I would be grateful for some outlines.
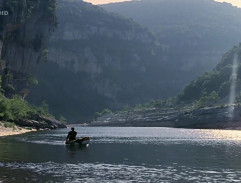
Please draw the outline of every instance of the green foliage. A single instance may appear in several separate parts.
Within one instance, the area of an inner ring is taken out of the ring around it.
[[[241,63],[240,65],[241,46],[237,46],[239,47],[235,47],[226,53],[218,64],[213,71],[209,72],[206,73],[194,80],[188,85],[184,88],[183,92],[178,96],[178,102],[192,103],[195,99],[201,105],[206,105],[208,99],[209,100],[213,101],[213,98],[217,98],[217,96],[221,99],[227,97],[229,95],[231,82],[232,69],[233,65],[234,55],[237,54],[239,55],[239,60],[237,72],[237,79],[235,80],[236,88],[236,93],[239,93],[241,89]]]
[[[38,80],[34,77],[30,77],[29,80],[29,84],[32,85],[38,85]]]
[[[59,119],[59,121],[65,124],[67,123],[67,121],[65,117],[61,115]]]
[[[22,100],[21,97],[17,96],[15,96],[15,97],[11,99],[6,99],[8,100],[8,104],[10,107],[10,111],[12,115],[12,119],[10,119],[8,120],[17,121],[21,119],[25,119],[30,117],[30,114],[34,113],[33,112],[32,110],[26,101]]]
[[[46,103],[42,103],[44,104],[40,107],[32,106],[28,104],[29,103],[25,101],[19,96],[15,96],[14,98],[10,99],[9,99],[2,96],[0,98],[0,120],[5,121],[12,121],[17,122],[24,119],[32,119],[37,114],[41,114],[45,116],[51,116],[48,111],[48,108]]]
[[[211,92],[208,96],[205,96],[201,97],[198,101],[195,101],[195,105],[198,107],[205,107],[215,104],[219,98],[219,96],[216,91]]]
[[[110,114],[113,112],[109,109],[105,109],[101,112],[96,112],[95,116],[96,118],[99,117],[104,116],[106,114]]]
[[[25,127],[25,129],[29,130],[33,130],[32,129],[31,127]]]
[[[52,116],[48,111],[50,110],[48,109],[49,107],[47,103],[45,102],[47,101],[42,101],[42,103],[40,107],[35,107],[36,112],[42,114],[46,116]]]
[[[7,128],[15,128],[15,123],[8,122],[4,122],[4,127]]]
[[[13,116],[13,115],[10,110],[10,107],[9,100],[1,96],[0,99],[0,119],[2,120],[9,121],[11,120],[12,122]]]
[[[46,48],[45,50],[43,50],[41,54],[41,58],[43,62],[47,62],[49,52]]]
[[[1,95],[4,91],[2,87],[2,75],[0,75],[0,93]]]

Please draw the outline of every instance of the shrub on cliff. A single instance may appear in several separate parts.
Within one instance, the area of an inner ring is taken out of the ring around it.
[[[5,96],[0,96],[0,120],[7,121],[12,121],[17,122],[24,119],[33,119],[35,115],[40,114],[41,114],[44,116],[51,116],[48,111],[48,105],[45,103],[41,104],[43,105],[39,107],[35,106],[32,106],[27,102],[23,100],[20,96],[16,96],[13,98],[11,99],[3,97]]]

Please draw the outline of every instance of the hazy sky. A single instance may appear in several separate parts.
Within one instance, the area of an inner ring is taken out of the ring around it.
[[[128,1],[126,0],[84,0],[84,1],[93,3],[94,4],[104,4],[112,2],[117,2]],[[227,2],[232,3],[233,5],[241,7],[241,0],[217,0],[215,1],[224,2],[224,1]]]

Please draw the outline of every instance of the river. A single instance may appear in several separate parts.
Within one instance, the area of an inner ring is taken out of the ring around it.
[[[241,131],[223,130],[204,130],[182,129],[169,128],[125,127],[76,127],[79,136],[88,136],[92,139],[88,148],[70,147],[63,144],[69,129],[64,129],[49,131],[42,131],[7,137],[0,137],[0,183],[24,183],[39,182],[50,183],[54,182],[63,183],[73,183],[81,182],[85,183],[104,182],[114,182],[118,183],[129,182],[192,182],[240,182],[241,178]]]

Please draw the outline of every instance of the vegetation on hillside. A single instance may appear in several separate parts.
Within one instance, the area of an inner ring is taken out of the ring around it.
[[[115,14],[106,12],[104,9],[81,1],[70,1],[62,0],[58,2],[58,13],[57,11],[59,25],[49,45],[49,63],[42,65],[37,74],[39,85],[34,88],[27,100],[37,105],[43,100],[47,101],[50,107],[50,111],[57,115],[63,114],[69,120],[73,122],[86,121],[90,121],[94,116],[96,112],[109,107],[113,110],[120,109],[124,104],[134,105],[142,101],[146,102],[154,98],[158,98],[160,93],[164,94],[161,90],[162,88],[159,79],[162,74],[162,61],[158,59],[162,52],[162,48],[156,44],[155,39],[152,34],[134,21]],[[170,93],[165,91],[167,96]]]
[[[37,80],[33,75],[24,70],[24,64],[30,64],[29,68],[34,70],[37,66],[32,63],[36,59],[34,54],[39,52],[38,62],[45,58],[46,54],[46,50],[44,50],[43,39],[47,39],[47,38],[54,27],[56,27],[56,0],[5,0],[0,2],[0,9],[8,12],[8,16],[0,16],[0,91],[0,121],[8,121],[4,124],[9,124],[21,122],[23,120],[30,119],[37,120],[37,116],[53,117],[48,111],[48,106],[44,101],[40,107],[30,104],[23,99],[28,95],[30,86],[39,84]],[[48,36],[44,36],[45,24],[48,29]],[[19,66],[15,68],[9,66],[11,62]],[[8,55],[15,55],[19,60]],[[35,27],[35,23],[40,27]],[[32,55],[29,57],[25,55]],[[28,60],[25,58],[31,58]]]
[[[2,121],[15,122],[17,123],[22,120],[29,119],[35,119],[37,115],[42,115],[48,117],[53,117],[48,111],[48,106],[44,101],[40,107],[39,107],[32,105],[31,105],[21,97],[17,95],[16,95],[12,98],[8,98],[3,95],[3,93],[0,93],[0,120]]]
[[[227,102],[230,91],[230,88],[232,76],[232,73],[233,61],[236,53],[238,55],[237,78],[235,79],[236,89],[236,94],[239,94],[241,90],[241,60],[240,62],[241,54],[241,44],[238,46],[236,46],[225,54],[222,59],[218,64],[213,70],[214,71],[208,72],[206,73],[194,80],[188,85],[184,88],[183,92],[178,96],[178,102],[190,103],[196,100],[199,100],[203,98],[211,95],[215,92],[219,99]]]
[[[48,105],[44,102],[43,101],[40,107],[33,105],[29,104],[28,102],[23,99],[24,96],[15,95],[14,97],[10,98],[8,98],[4,96],[5,91],[6,87],[4,90],[1,86],[2,82],[2,78],[0,75],[0,121],[16,122],[16,123],[22,120],[27,119],[34,119],[38,115],[42,115],[48,117],[53,117],[48,111]],[[31,77],[29,82],[33,85],[38,83],[36,82],[39,82],[33,77]],[[14,90],[13,86],[8,86],[9,89],[11,87],[12,90]]]
[[[15,97],[10,99],[5,97],[1,95],[0,98],[0,120],[2,121],[6,121],[17,122],[26,119],[35,119],[33,118],[37,115],[51,116],[48,111],[48,107],[45,103],[40,107],[30,105],[29,103],[25,101],[19,96],[15,96]]]
[[[167,98],[178,94],[185,85],[202,73],[213,68],[225,50],[240,41],[240,26],[241,14],[239,9],[227,4],[223,4],[209,0],[195,0],[155,1],[149,0],[145,1],[125,2],[133,4],[136,11],[127,9],[118,3],[115,12],[126,11],[123,15],[131,17],[142,25],[120,15],[109,13],[99,7],[77,0],[59,0],[57,11],[59,26],[49,46],[50,62],[41,67],[37,75],[39,83],[27,99],[38,106],[44,99],[48,102],[51,112],[58,116],[63,115],[72,122],[89,121],[93,118],[96,112],[108,108],[114,111],[122,108],[126,105],[132,107],[139,103],[146,103],[152,100],[161,99],[165,101],[162,105],[170,106],[187,102],[185,98],[190,98],[190,104],[194,101],[200,106],[211,104],[222,98],[229,89],[229,84],[224,82],[224,74],[230,75],[230,66],[202,76],[202,80],[211,80],[218,77],[218,81],[208,82],[203,85],[208,88],[202,95],[194,90],[200,90],[199,83],[193,84],[198,86],[180,99],[174,98],[167,100]],[[143,18],[142,22],[134,17],[138,15]],[[215,88],[222,84],[220,91]],[[208,100],[214,100],[210,104]],[[227,33],[232,31],[232,35]]]
[[[165,109],[179,109],[177,110],[188,108],[198,108],[218,106],[223,106],[229,104],[230,90],[231,85],[232,77],[235,77],[234,84],[236,85],[235,98],[234,103],[241,103],[241,44],[234,47],[225,54],[221,60],[213,70],[205,73],[199,77],[188,84],[178,96],[169,98],[166,100],[155,100],[151,102],[143,104],[139,104],[134,107],[124,107],[121,111],[140,110],[144,110],[152,108]],[[236,76],[232,76],[233,62],[236,54],[238,59],[237,71]],[[98,113],[100,117],[105,115],[107,110]]]

